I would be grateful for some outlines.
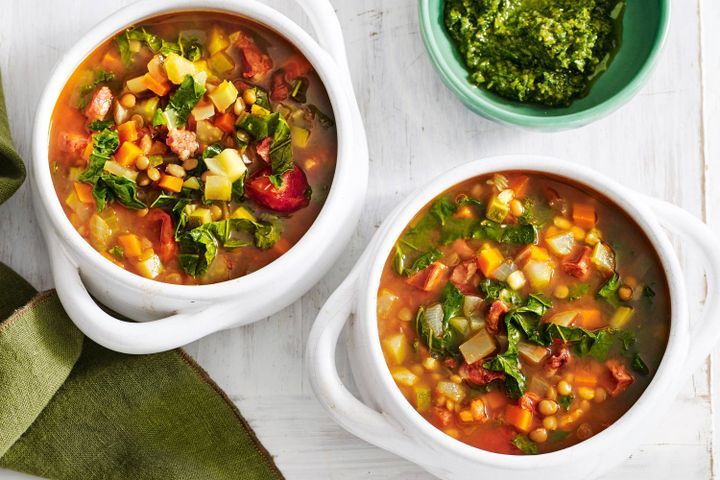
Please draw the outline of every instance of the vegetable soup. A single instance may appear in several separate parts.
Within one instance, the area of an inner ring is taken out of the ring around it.
[[[257,23],[229,14],[190,11],[150,19],[109,38],[82,62],[66,84],[56,104],[50,131],[49,158],[54,186],[65,213],[79,233],[107,259],[132,272],[159,281],[181,284],[213,283],[239,277],[262,268],[283,254],[305,234],[321,210],[334,174],[337,150],[335,128],[327,92],[309,62],[284,38]]]
[[[474,447],[505,454],[537,454],[565,448],[588,438],[608,427],[627,411],[647,387],[659,365],[668,339],[670,322],[669,293],[664,271],[652,246],[635,222],[607,199],[583,187],[540,173],[510,172],[474,178],[449,189],[423,209],[403,232],[386,263],[379,288],[377,309],[379,334],[387,365],[400,391],[422,416],[449,435]]]

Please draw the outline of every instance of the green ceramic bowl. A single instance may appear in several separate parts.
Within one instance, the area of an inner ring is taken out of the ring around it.
[[[623,33],[621,45],[609,67],[593,84],[588,95],[575,101],[568,107],[550,107],[522,103],[506,99],[470,83],[464,64],[444,25],[443,10],[445,0],[419,0],[420,24],[423,40],[433,63],[445,84],[471,110],[491,120],[527,128],[551,131],[571,129],[586,125],[614,111],[632,98],[646,82],[662,48],[669,28],[670,0],[631,0],[627,2],[623,20]]]

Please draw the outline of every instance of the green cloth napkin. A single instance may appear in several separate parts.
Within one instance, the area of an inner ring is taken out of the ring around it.
[[[0,263],[0,467],[54,479],[203,479],[270,480],[283,478],[273,461],[240,413],[222,391],[182,349],[153,355],[131,356],[110,351],[85,338],[65,313],[54,291],[40,293],[4,264]],[[10,197],[24,181],[25,167],[13,147],[0,81],[0,204]]]

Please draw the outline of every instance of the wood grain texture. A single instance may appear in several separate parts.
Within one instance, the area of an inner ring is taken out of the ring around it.
[[[651,81],[633,101],[609,117],[580,130],[546,135],[497,125],[470,113],[445,89],[430,64],[419,35],[415,1],[333,0],[345,34],[353,80],[370,141],[370,186],[362,222],[342,259],[317,286],[292,306],[259,323],[210,336],[187,349],[236,402],[289,479],[419,479],[432,478],[416,466],[354,438],[335,425],[314,400],[304,371],[303,352],[309,329],[325,299],[341,281],[391,207],[418,186],[451,167],[488,155],[515,153],[552,155],[581,163],[613,177],[634,190],[670,201],[707,220],[720,233],[720,141],[720,58],[718,54],[720,10],[717,0],[676,0],[671,34]],[[35,105],[55,61],[89,28],[128,0],[106,3],[89,0],[28,0],[3,2],[0,24],[0,65],[15,141],[22,156],[29,158],[32,120]],[[693,375],[663,422],[651,428],[643,446],[604,478],[705,479],[715,477],[718,462],[720,378],[715,361]],[[0,259],[19,271],[40,289],[52,286],[45,249],[33,216],[28,185],[0,210]],[[701,266],[682,243],[676,243],[688,281],[693,315],[702,309],[704,282]],[[269,1],[304,26],[309,24],[291,0]],[[344,376],[351,384],[342,347],[337,358]],[[0,478],[26,478],[9,472],[0,472]]]

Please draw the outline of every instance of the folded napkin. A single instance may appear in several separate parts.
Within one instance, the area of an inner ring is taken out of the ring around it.
[[[0,467],[54,479],[203,479],[270,480],[283,478],[269,454],[259,442],[243,417],[223,392],[182,349],[153,355],[131,356],[109,351],[84,337],[67,316],[54,291],[40,293],[8,267],[0,262]],[[0,204],[10,197],[24,181],[25,167],[12,144],[0,80]]]

